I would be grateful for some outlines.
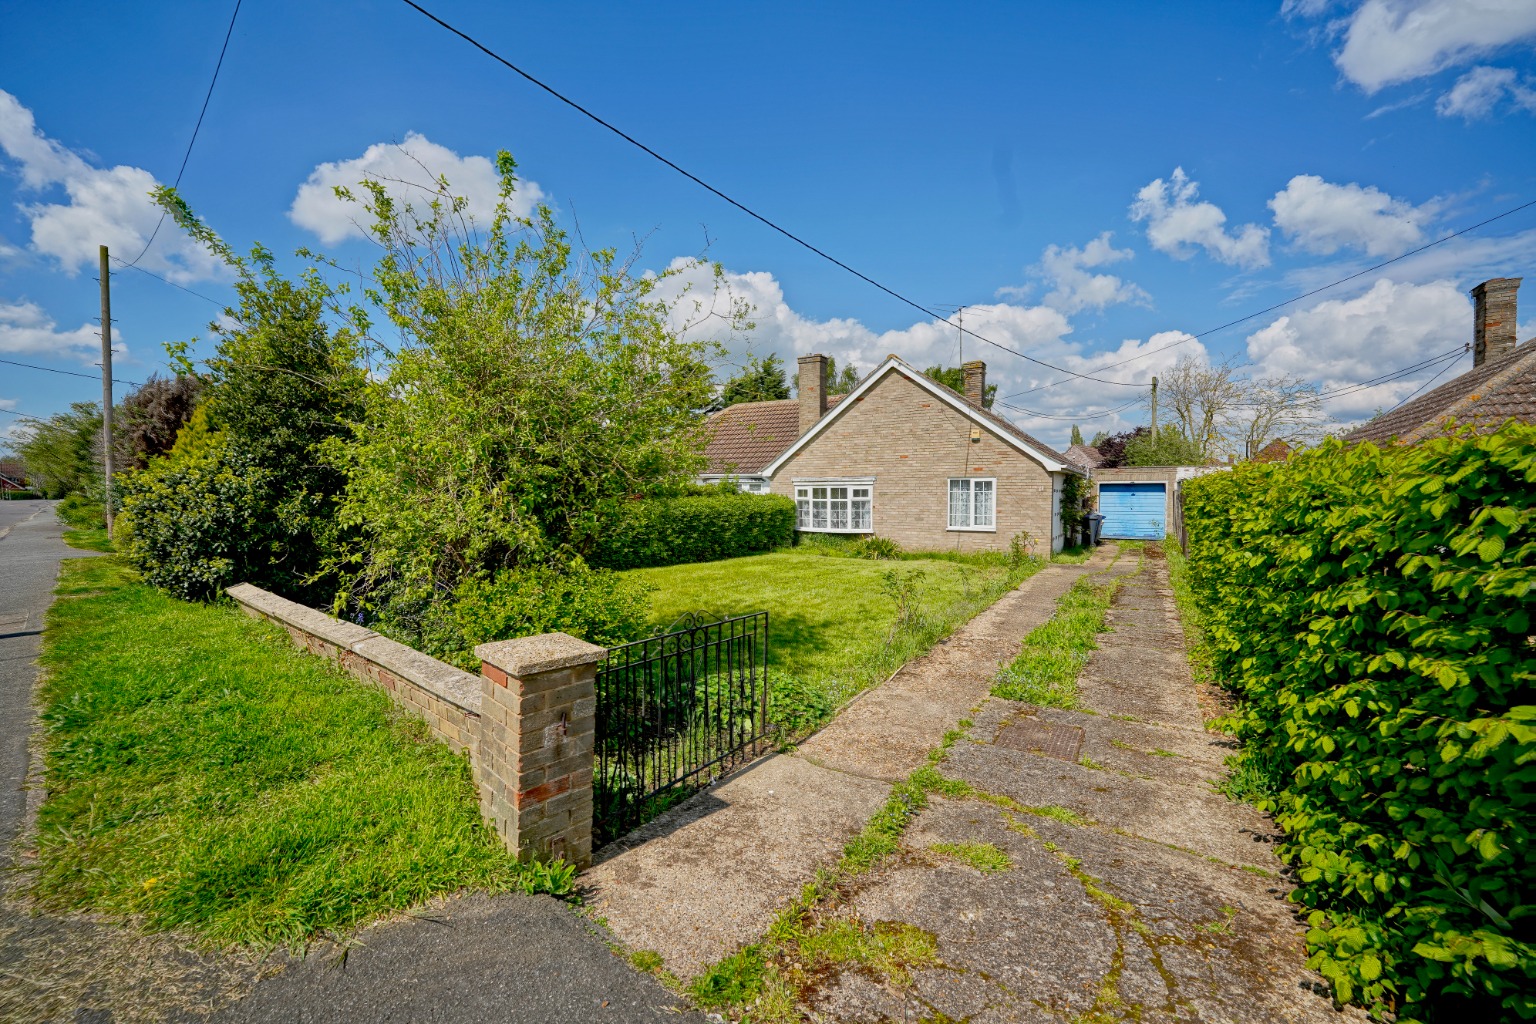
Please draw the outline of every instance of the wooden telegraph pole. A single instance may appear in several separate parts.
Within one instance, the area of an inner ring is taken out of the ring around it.
[[[103,435],[104,451],[105,514],[107,532],[110,539],[113,531],[113,437],[112,423],[113,397],[111,359],[111,320],[109,251],[107,245],[99,245],[100,303],[101,309]]]
[[[1157,438],[1158,422],[1158,378],[1154,376],[1151,380],[1151,429],[1154,442]]]

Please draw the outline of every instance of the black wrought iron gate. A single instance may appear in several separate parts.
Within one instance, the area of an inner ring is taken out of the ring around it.
[[[701,623],[611,649],[597,672],[596,745],[594,771],[594,838],[598,845],[621,836],[665,808],[676,793],[694,790],[754,756],[769,732],[767,679],[768,613],[757,613]]]

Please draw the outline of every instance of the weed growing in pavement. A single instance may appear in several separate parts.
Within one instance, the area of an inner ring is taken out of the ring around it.
[[[1097,646],[1095,636],[1103,630],[1105,615],[1115,591],[1115,583],[1095,583],[1091,577],[1083,577],[1059,600],[1054,617],[1028,634],[1019,654],[999,675],[990,692],[997,697],[1048,707],[1073,708],[1077,706],[1077,677]]]
[[[985,874],[1006,871],[1012,867],[1012,861],[1005,851],[990,843],[941,843],[933,845],[929,849],[936,853],[947,856],[966,864]]]

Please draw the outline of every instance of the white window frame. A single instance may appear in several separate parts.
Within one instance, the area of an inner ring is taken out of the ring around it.
[[[852,534],[873,534],[873,479],[815,479],[793,481],[797,515],[796,529],[801,532]]]
[[[997,492],[996,477],[961,477],[948,479],[944,496],[947,520],[947,530],[958,532],[997,532]],[[983,490],[989,497],[989,515],[984,523],[977,520],[975,496],[978,490]],[[963,493],[965,497],[964,508],[957,517],[955,499],[956,493]]]

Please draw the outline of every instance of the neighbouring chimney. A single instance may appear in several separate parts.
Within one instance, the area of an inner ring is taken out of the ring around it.
[[[798,358],[798,382],[799,430],[801,435],[806,434],[827,411],[827,358],[823,355],[813,354]]]
[[[963,391],[967,402],[978,408],[982,408],[984,404],[986,368],[986,363],[980,360],[967,362],[962,365],[963,383]]]
[[[1517,342],[1516,330],[1517,294],[1522,278],[1497,278],[1486,281],[1471,290],[1474,301],[1474,367],[1480,366],[1490,359],[1496,359],[1515,349]]]

